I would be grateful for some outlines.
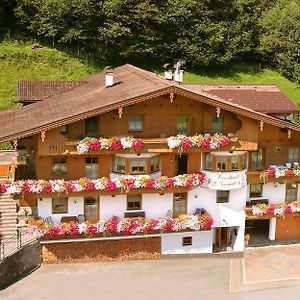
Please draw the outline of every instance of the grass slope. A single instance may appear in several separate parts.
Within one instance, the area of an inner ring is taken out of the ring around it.
[[[280,88],[286,96],[287,96],[296,104],[300,106],[300,85],[296,83],[289,80],[278,73],[269,69],[265,68],[260,68],[259,66],[239,64],[232,64],[227,66],[218,68],[191,70],[190,72],[186,72],[184,76],[184,81],[191,83],[202,83],[200,84],[208,83],[245,84],[274,84]]]
[[[60,51],[46,47],[43,47],[33,51],[31,43],[24,43],[14,41],[16,42],[4,42],[0,43],[0,110],[6,109],[15,105],[16,97],[16,82],[19,80],[75,80],[86,76],[97,71],[97,68],[85,65],[78,59],[71,57]]]
[[[101,68],[84,64],[82,61],[63,52],[45,46],[36,50],[32,50],[32,44],[27,42],[13,41],[4,41],[0,43],[0,111],[16,105],[16,82],[19,80],[74,80],[84,77],[101,70]],[[234,83],[271,84],[275,84],[293,101],[300,106],[300,85],[290,81],[274,71],[254,65],[236,64],[232,64],[227,66],[216,68],[207,68],[195,69],[185,72],[184,79],[185,82],[201,83]],[[148,64],[145,69],[153,70],[161,73],[162,69]]]

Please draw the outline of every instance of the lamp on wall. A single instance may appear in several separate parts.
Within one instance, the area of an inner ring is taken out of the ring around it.
[[[117,195],[111,195],[111,197],[115,197]]]
[[[77,200],[74,200],[74,204],[77,204]]]
[[[164,195],[164,192],[160,192],[159,195],[162,195],[160,196]]]

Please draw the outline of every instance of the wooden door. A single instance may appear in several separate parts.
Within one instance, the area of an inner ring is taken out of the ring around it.
[[[85,198],[84,199],[84,210],[85,220],[92,223],[97,223],[99,220],[99,198],[97,197],[87,197]]]

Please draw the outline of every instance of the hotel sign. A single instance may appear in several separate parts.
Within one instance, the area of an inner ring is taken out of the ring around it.
[[[216,174],[210,174],[208,181],[208,186],[210,189],[217,190],[225,190],[238,189],[242,187],[242,177],[240,173],[218,173]]]

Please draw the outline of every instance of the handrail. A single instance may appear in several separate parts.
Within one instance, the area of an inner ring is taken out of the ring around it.
[[[28,232],[27,229],[23,231],[22,229],[18,228],[17,233],[13,236],[3,241],[0,241],[0,263],[7,257],[11,255],[20,249],[25,245],[30,243],[35,240],[36,240],[36,237],[35,237]]]

